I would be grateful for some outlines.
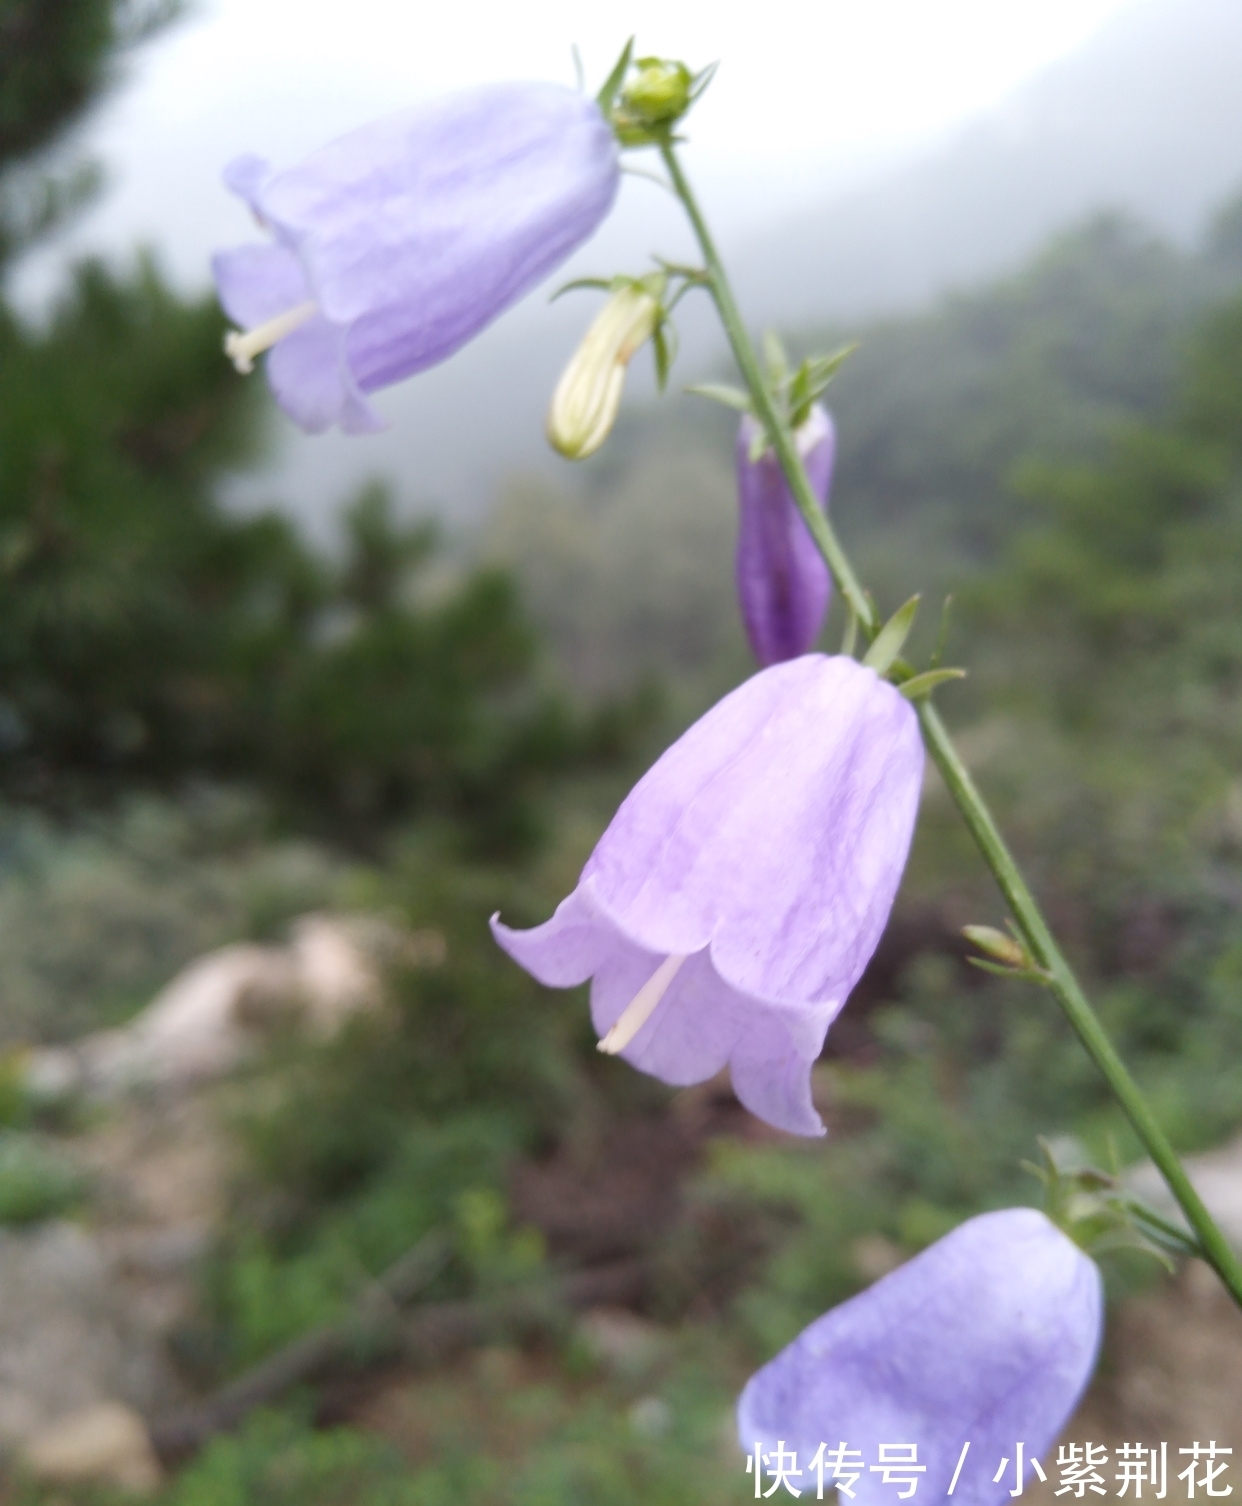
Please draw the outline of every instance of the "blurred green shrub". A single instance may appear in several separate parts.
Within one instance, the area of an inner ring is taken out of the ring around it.
[[[146,263],[127,278],[94,263],[81,268],[45,332],[0,320],[0,380],[9,394],[0,422],[0,791],[60,807],[140,782],[168,785],[203,776],[252,782],[300,824],[358,841],[384,822],[430,811],[465,823],[485,845],[521,845],[535,830],[529,798],[532,777],[585,752],[591,735],[535,678],[535,644],[509,581],[495,570],[475,570],[427,600],[416,586],[435,544],[426,525],[399,525],[383,489],[368,488],[347,514],[348,547],[341,561],[316,558],[282,517],[230,517],[213,499],[221,473],[255,452],[257,391],[239,382],[219,353],[224,321],[213,301],[181,302]]]
[[[10,1130],[0,1131],[0,1225],[23,1225],[58,1216],[68,1211],[82,1199],[86,1190],[84,1178],[57,1153],[36,1136]]]

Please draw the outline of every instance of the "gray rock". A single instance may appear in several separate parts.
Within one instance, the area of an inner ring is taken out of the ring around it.
[[[141,1412],[153,1410],[179,1388],[157,1334],[134,1316],[101,1246],[92,1236],[71,1223],[57,1221],[32,1231],[0,1231],[0,1445],[16,1443],[71,1413],[108,1400],[122,1401]]]
[[[157,1489],[163,1476],[144,1420],[131,1408],[115,1402],[102,1402],[80,1409],[33,1433],[19,1453],[24,1469],[35,1478],[48,1483],[68,1485],[85,1484],[111,1485],[124,1491],[145,1494]]]

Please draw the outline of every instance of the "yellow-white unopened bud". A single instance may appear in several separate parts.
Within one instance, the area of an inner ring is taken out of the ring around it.
[[[589,328],[579,348],[567,366],[554,393],[547,418],[546,435],[554,448],[569,459],[582,459],[597,451],[611,431],[618,411],[628,362],[654,332],[660,312],[660,300],[642,287],[629,285],[613,293]]]

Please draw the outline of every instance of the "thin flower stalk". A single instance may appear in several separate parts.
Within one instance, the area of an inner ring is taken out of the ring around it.
[[[1109,1086],[1196,1235],[1204,1258],[1211,1264],[1238,1305],[1242,1308],[1242,1264],[1196,1191],[1172,1145],[1109,1038],[1045,920],[1037,902],[933,705],[925,698],[916,706],[925,744],[982,855],[1012,911],[1019,934],[1037,964],[1049,974],[1048,987]],[[704,257],[703,284],[711,294],[759,422],[763,424],[789,484],[792,495],[860,633],[869,644],[878,636],[883,622],[818,502],[789,427],[774,403],[712,237],[669,135],[658,144],[672,187],[686,211]]]

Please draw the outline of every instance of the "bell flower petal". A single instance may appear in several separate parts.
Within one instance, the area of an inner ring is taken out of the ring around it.
[[[768,449],[757,459],[751,459],[752,448],[762,429],[749,413],[741,420],[735,449],[740,510],[735,579],[744,626],[755,657],[764,666],[803,655],[815,644],[831,599],[831,576],[799,512],[774,451]],[[794,436],[814,492],[826,511],[835,460],[836,438],[831,416],[816,403]]]
[[[861,1474],[851,1487],[858,1506],[892,1503],[896,1487],[875,1470],[881,1445],[916,1445],[919,1499],[942,1501],[949,1490],[966,1442],[971,1444],[952,1494],[955,1506],[999,1506],[1015,1494],[1016,1444],[1023,1443],[1026,1470],[1033,1456],[1051,1473],[1044,1456],[1070,1416],[1093,1371],[1100,1342],[1103,1308],[1101,1279],[1095,1263],[1039,1211],[1023,1208],[985,1214],[969,1220],[865,1291],[816,1320],[747,1383],[738,1403],[739,1440],[746,1452],[795,1451],[804,1483],[821,1442],[832,1452],[842,1442],[861,1455]],[[997,1466],[1005,1459],[1012,1461],[997,1481]]]
[[[275,346],[267,372],[277,399],[299,426],[316,433],[337,422],[349,433],[381,426],[365,395],[446,359],[540,281],[592,234],[614,203],[619,177],[618,148],[612,131],[595,102],[557,84],[511,83],[468,90],[365,126],[319,149],[298,166],[278,172],[257,156],[240,157],[226,168],[225,183],[247,201],[273,242],[221,252],[212,261],[221,301],[229,317],[255,334],[239,337],[241,367],[267,343]],[[304,311],[296,330],[263,327],[292,311]]]
[[[811,1099],[810,1072],[828,1029],[872,955],[892,906],[912,836],[922,778],[923,750],[914,710],[893,687],[850,658],[809,655],[762,670],[716,705],[665,753],[627,796],[584,868],[578,886],[545,924],[523,933],[492,920],[497,941],[538,980],[555,987],[573,986],[592,978],[591,1010],[602,1048],[670,1084],[686,1085],[710,1078],[728,1064],[739,1100],[766,1122],[798,1134],[824,1133]]]

